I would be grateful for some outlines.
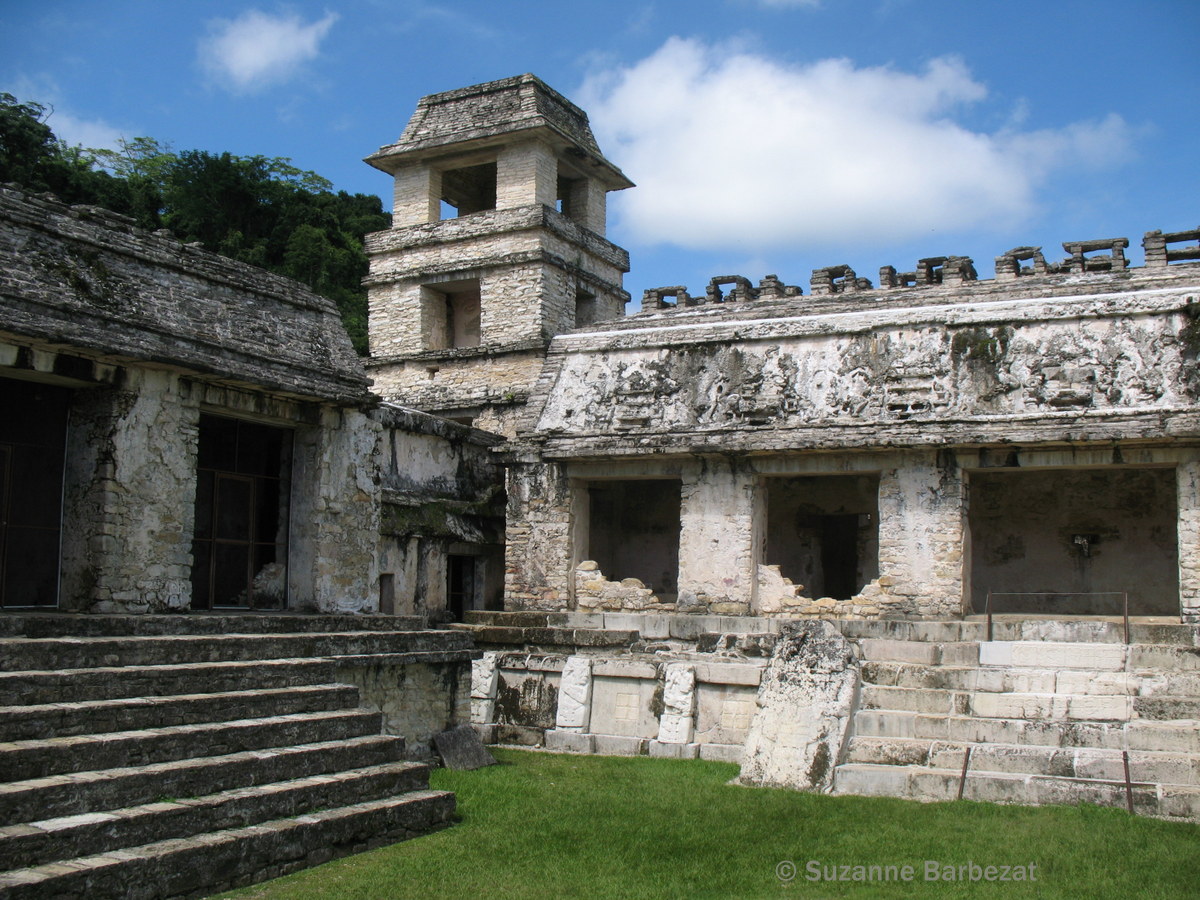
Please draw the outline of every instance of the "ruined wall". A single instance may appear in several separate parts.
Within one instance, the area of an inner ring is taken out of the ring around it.
[[[439,620],[447,615],[447,561],[450,554],[473,558],[476,582],[473,605],[478,608],[498,608],[502,603],[504,506],[503,472],[489,450],[501,440],[496,436],[410,409],[387,404],[373,414],[382,426],[378,453],[373,463],[380,474],[383,501],[379,548],[380,600],[386,613],[427,615]]]
[[[148,612],[188,608],[191,598],[192,540],[197,487],[197,426],[201,413],[242,418],[291,430],[294,447],[288,574],[291,607],[332,611],[372,610],[376,603],[380,492],[375,456],[380,428],[361,410],[374,402],[333,303],[290,281],[133,227],[128,219],[98,209],[68,206],[0,188],[0,363],[18,377],[52,381],[74,391],[65,484],[60,604],[71,609],[120,612]]]
[[[703,300],[678,287],[649,292],[642,313],[555,338],[517,440],[518,452],[564,467],[572,479],[602,471],[607,478],[651,477],[653,472],[679,471],[684,485],[680,546],[679,609],[692,604],[715,611],[848,616],[959,616],[968,608],[972,569],[965,484],[971,467],[1004,464],[978,456],[980,446],[1022,456],[1038,448],[1103,446],[1110,464],[1129,460],[1135,448],[1167,448],[1200,435],[1200,339],[1196,335],[1200,266],[1172,264],[1196,258],[1196,248],[1156,253],[1154,232],[1147,236],[1147,268],[1126,269],[1119,241],[1066,244],[1073,256],[1064,263],[1031,267],[1009,268],[1010,254],[998,260],[996,281],[978,282],[968,260],[924,260],[916,273],[892,273],[877,292],[847,271],[814,273],[814,297],[769,279],[758,289],[734,276],[714,280]],[[842,599],[819,596],[822,587],[780,571],[768,548],[784,537],[766,534],[764,490],[773,476],[857,473],[875,480],[878,495],[848,511],[808,510],[813,516],[878,516],[851,536],[860,557]],[[546,559],[581,561],[579,541],[552,530],[531,551]],[[620,595],[603,569],[586,573],[589,601],[610,609]],[[1190,480],[1180,472],[1180,545],[1190,539]],[[1188,610],[1194,581],[1180,555],[1180,591]],[[663,601],[633,592],[628,597],[629,609]],[[1161,236],[1165,242],[1196,239],[1200,232]],[[1077,466],[1075,454],[1064,454],[1050,465]],[[1156,511],[1158,527],[1169,529],[1175,517]],[[510,572],[524,566],[511,551]]]
[[[294,442],[292,526],[293,542],[290,554],[290,607],[326,612],[364,612],[377,610],[378,582],[378,536],[380,532],[380,485],[374,459],[381,428],[362,411],[324,407],[317,425],[296,430]]]
[[[572,500],[570,488],[561,468],[557,465],[521,460],[508,460],[506,467],[507,502],[505,552],[505,609],[556,609],[569,608],[571,601],[574,555],[572,540]]]

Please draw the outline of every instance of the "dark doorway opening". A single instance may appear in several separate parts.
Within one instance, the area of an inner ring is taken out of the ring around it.
[[[287,603],[287,559],[292,433],[286,429],[203,414],[199,426],[198,469],[192,575],[192,608],[282,609]]]
[[[676,480],[631,480],[627,481],[593,482],[588,486],[589,504],[587,558],[596,562],[606,578],[612,582],[631,577],[637,578],[665,602],[674,602],[678,591],[679,544],[681,524],[681,483]]]
[[[872,475],[839,475],[771,478],[767,480],[767,527],[763,559],[769,565],[778,565],[782,574],[801,588],[805,596],[848,600],[878,575],[878,476]]]
[[[57,606],[65,444],[71,392],[65,388],[0,378],[0,608],[52,607]]]
[[[476,584],[476,557],[461,555],[447,555],[447,607],[453,621],[463,621],[465,611],[475,607]]]
[[[991,591],[993,613],[1068,615],[1123,615],[1126,593],[1131,615],[1178,616],[1179,608],[1176,471],[1171,468],[1115,468],[1037,470],[1001,469],[969,473],[969,513],[972,607],[977,614],[985,611]]]

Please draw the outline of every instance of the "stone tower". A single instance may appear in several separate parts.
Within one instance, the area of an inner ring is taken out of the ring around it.
[[[511,436],[517,415],[537,378],[549,340],[562,331],[622,315],[629,296],[622,288],[622,276],[629,269],[627,252],[605,239],[606,192],[633,186],[623,173],[601,154],[583,111],[531,74],[423,97],[399,140],[367,158],[369,164],[395,176],[393,228],[368,237],[370,370],[376,391],[388,399]]]

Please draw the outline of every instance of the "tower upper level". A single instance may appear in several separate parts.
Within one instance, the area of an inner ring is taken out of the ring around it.
[[[605,238],[607,192],[633,186],[623,173],[601,154],[584,112],[533,75],[528,74],[423,97],[399,139],[367,158],[366,162],[394,176],[395,186],[392,229],[367,236],[370,360],[367,364],[377,392],[390,399],[508,434],[538,375],[546,348],[557,333],[621,316],[629,297],[621,282],[629,268],[628,253]]]
[[[490,209],[511,209],[534,204],[550,206],[599,236],[605,234],[606,192],[631,187],[633,183],[601,154],[584,112],[531,73],[423,97],[399,139],[366,158],[369,164],[395,177],[394,228],[437,222],[444,217],[442,202],[453,208],[459,216]]]

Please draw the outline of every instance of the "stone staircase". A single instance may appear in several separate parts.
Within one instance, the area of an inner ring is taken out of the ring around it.
[[[949,800],[962,798],[1005,803],[1036,804],[1085,802],[1124,807],[1130,798],[1136,813],[1179,819],[1200,819],[1200,628],[1176,624],[1134,624],[1126,646],[1121,625],[1100,620],[996,622],[992,641],[987,641],[984,622],[839,622],[844,634],[857,640],[862,659],[862,686],[849,740],[835,774],[834,793],[897,796],[920,800]]]
[[[481,611],[476,610],[465,613],[465,622],[451,624],[450,628],[469,633],[477,646],[493,648],[517,648],[548,652],[571,652],[588,649],[620,651],[629,647],[639,640],[640,634],[636,628],[607,627],[601,614],[562,612]],[[623,616],[634,624],[639,617]]]
[[[0,622],[0,896],[14,900],[51,897],[142,898],[197,897],[275,877],[334,858],[448,826],[455,810],[453,794],[428,789],[428,765],[406,759],[404,738],[381,733],[381,712],[361,708],[358,688],[337,681],[345,665],[433,663],[461,664],[465,674],[473,654],[466,634],[423,630],[421,620],[390,617],[280,616],[132,616],[4,615]]]

